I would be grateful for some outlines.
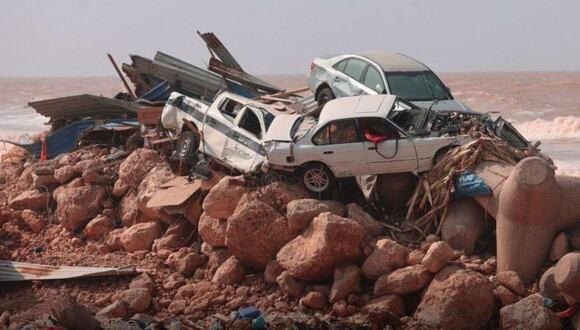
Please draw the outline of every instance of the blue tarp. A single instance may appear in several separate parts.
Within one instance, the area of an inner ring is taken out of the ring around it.
[[[459,177],[458,177],[455,183],[455,190],[453,194],[454,197],[467,197],[487,195],[492,195],[492,190],[486,184],[482,178],[471,172],[465,172]]]

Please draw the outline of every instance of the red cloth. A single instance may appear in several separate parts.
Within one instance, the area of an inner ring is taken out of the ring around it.
[[[382,134],[377,134],[373,133],[368,130],[365,130],[364,135],[365,139],[375,144],[378,144],[386,140],[387,140],[387,136],[386,136]]]
[[[43,160],[47,160],[48,157],[47,152],[48,154],[47,146],[47,142],[45,137],[41,137],[41,152],[40,159]]]

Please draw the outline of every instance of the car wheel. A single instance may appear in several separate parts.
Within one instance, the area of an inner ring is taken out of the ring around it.
[[[334,181],[334,176],[327,166],[323,164],[313,164],[309,165],[302,169],[300,179],[301,177],[301,183],[310,191],[316,193],[323,193],[331,189]]]
[[[190,131],[186,131],[179,134],[176,150],[176,155],[178,160],[190,163],[194,162],[197,158],[197,153],[199,146],[199,140],[198,135]]]
[[[335,97],[332,91],[329,87],[325,87],[318,93],[317,100],[318,105],[322,107],[323,106],[329,101],[333,100]]]

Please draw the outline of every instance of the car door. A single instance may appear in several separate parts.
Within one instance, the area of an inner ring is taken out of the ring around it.
[[[361,95],[366,94],[365,87],[361,82],[368,63],[366,61],[352,57],[347,59],[344,67],[340,61],[335,67],[337,72],[330,83],[333,87],[333,91],[337,97],[344,97]]]
[[[227,97],[223,97],[222,100],[217,103],[212,104],[205,114],[203,120],[202,132],[203,136],[202,152],[218,159],[223,159],[224,148],[227,140],[227,135],[230,130],[237,115],[237,111],[232,111],[228,113],[221,111],[228,106],[232,106],[237,103],[239,108],[240,107],[239,103]]]
[[[246,106],[241,111],[238,115],[233,126],[227,134],[227,140],[225,144],[224,151],[222,159],[230,166],[246,173],[254,171],[263,160],[265,156],[265,152],[261,142],[265,132],[264,124],[261,119],[261,114],[256,110]]]
[[[316,159],[327,165],[337,177],[345,177],[366,174],[368,171],[368,165],[360,159],[365,159],[365,150],[364,145],[357,131],[355,119],[343,119],[331,122],[322,127],[313,135],[312,142],[314,147],[312,151],[309,151],[311,159]]]
[[[367,163],[369,168],[370,174],[383,174],[388,173],[411,172],[416,171],[418,167],[417,151],[413,140],[407,136],[395,125],[387,119],[375,117],[363,118],[358,120],[365,147]]]

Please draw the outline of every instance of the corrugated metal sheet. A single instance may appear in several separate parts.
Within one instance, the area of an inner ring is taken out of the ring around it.
[[[133,114],[137,112],[141,105],[134,103],[124,101],[101,96],[97,96],[88,94],[77,95],[46,100],[29,102],[28,104],[40,114],[51,119],[65,117],[69,119],[97,116],[103,118],[107,118],[118,117],[124,114]]]
[[[138,273],[135,267],[115,268],[91,267],[54,266],[28,263],[0,260],[0,282],[39,280],[46,280],[69,279],[83,277],[110,276],[130,275]]]
[[[200,33],[198,30],[198,34],[206,43],[208,48],[215,53],[216,56],[227,66],[242,72],[245,72],[240,65],[229,51],[217,37],[213,32],[205,33]]]

